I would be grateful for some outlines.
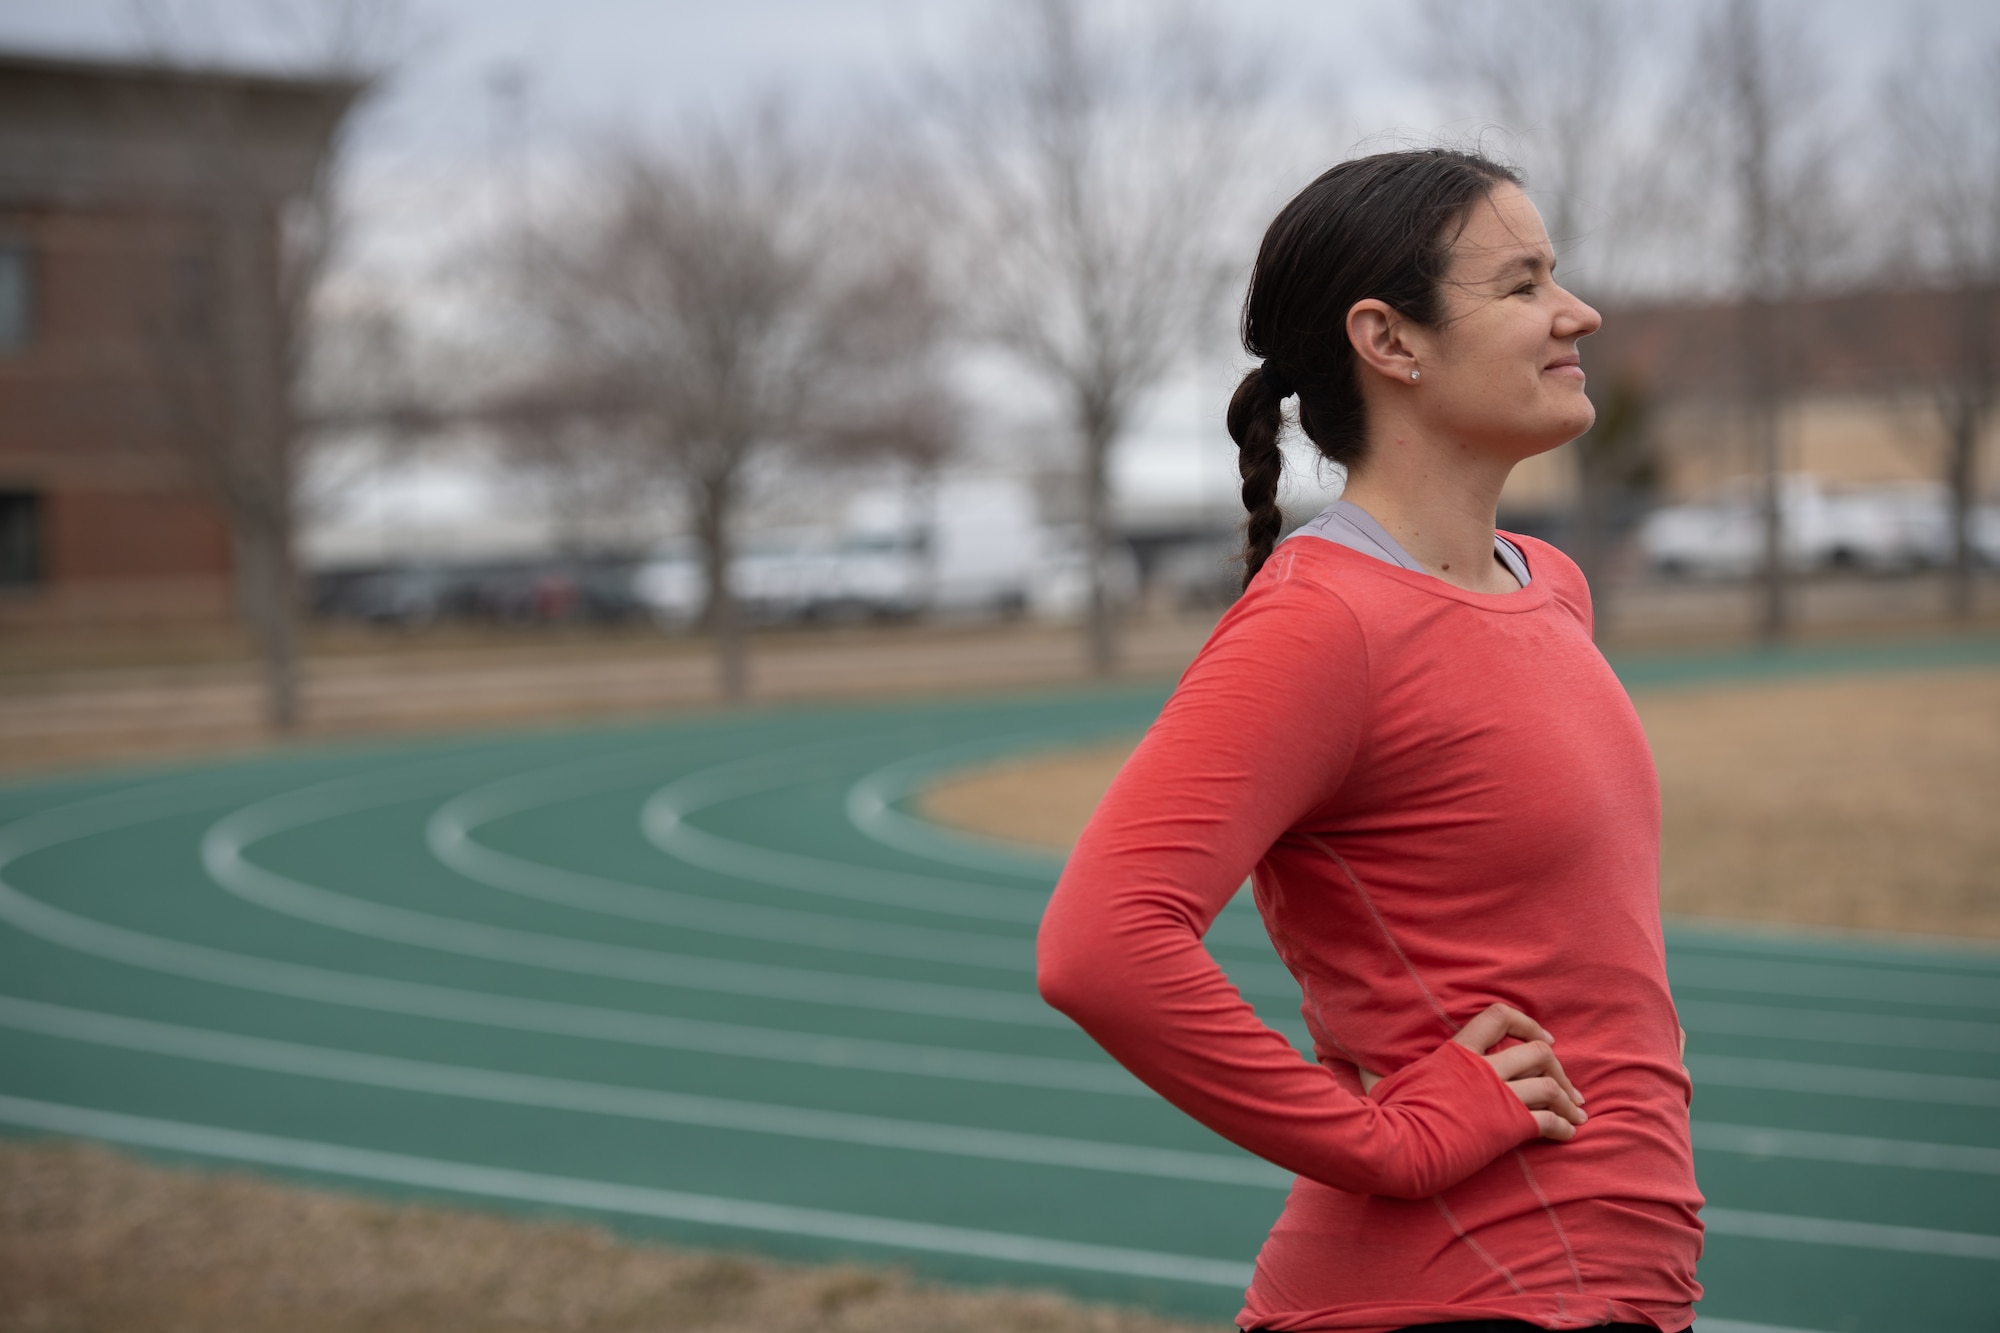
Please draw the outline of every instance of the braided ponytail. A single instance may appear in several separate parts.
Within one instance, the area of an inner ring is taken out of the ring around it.
[[[1246,373],[1233,396],[1227,414],[1227,426],[1238,447],[1242,502],[1248,514],[1242,558],[1245,588],[1268,559],[1280,535],[1282,516],[1277,499],[1284,461],[1278,441],[1283,425],[1281,390],[1286,386],[1273,382],[1274,377],[1261,368]]]
[[[1232,397],[1226,423],[1238,447],[1243,502],[1248,515],[1243,556],[1246,587],[1271,554],[1283,523],[1276,497],[1284,463],[1277,442],[1283,426],[1282,399],[1297,392],[1299,426],[1325,459],[1348,471],[1363,460],[1366,448],[1367,416],[1345,320],[1358,301],[1378,298],[1415,323],[1433,327],[1444,314],[1440,290],[1457,230],[1475,205],[1502,182],[1521,183],[1513,171],[1478,154],[1436,148],[1377,154],[1340,163],[1320,176],[1282,209],[1265,234],[1243,305],[1242,346],[1264,364],[1246,374]]]

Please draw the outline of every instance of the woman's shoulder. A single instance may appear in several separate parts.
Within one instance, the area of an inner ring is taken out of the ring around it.
[[[1593,617],[1591,595],[1587,580],[1578,565],[1554,544],[1528,535],[1501,530],[1497,534],[1513,543],[1522,554],[1533,580],[1548,582],[1554,600],[1578,618],[1588,630]]]
[[[1246,618],[1300,617],[1303,623],[1329,633],[1360,633],[1362,621],[1356,602],[1356,590],[1346,565],[1373,560],[1331,543],[1306,540],[1288,540],[1278,545],[1231,609],[1246,612]]]
[[[1285,542],[1278,546],[1215,627],[1203,651],[1204,656],[1252,657],[1275,665],[1305,659],[1320,663],[1341,662],[1352,668],[1365,662],[1367,638],[1363,615],[1358,613],[1337,569],[1330,566],[1322,551],[1342,551],[1323,543]]]

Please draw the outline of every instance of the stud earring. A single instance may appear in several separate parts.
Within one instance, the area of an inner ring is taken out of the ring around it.
[[[1409,377],[1412,382],[1419,380],[1420,376],[1420,372],[1413,368],[1409,373]]]

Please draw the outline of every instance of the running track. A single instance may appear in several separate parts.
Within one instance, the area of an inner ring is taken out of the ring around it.
[[[897,1261],[938,1280],[1042,1285],[1194,1315],[1228,1316],[1285,1179],[1160,1104],[1034,997],[1030,938],[1055,867],[1046,859],[948,834],[907,814],[907,797],[932,776],[998,754],[1137,731],[1159,705],[1158,689],[862,709],[749,712],[631,727],[344,749],[0,788],[0,1131],[87,1136],[166,1158],[240,1166],[368,1191],[593,1217],[636,1235],[799,1257]],[[2000,1325],[2000,956],[1679,931],[1669,937],[1673,981],[1691,1037],[1698,1165],[1709,1204],[1704,1331],[1990,1329]],[[1907,649],[1631,664],[1635,689],[1766,672],[2000,663],[2000,641]],[[1209,944],[1267,1019],[1302,1042],[1291,988],[1244,899],[1220,917]]]

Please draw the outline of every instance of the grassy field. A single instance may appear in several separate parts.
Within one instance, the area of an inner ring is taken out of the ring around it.
[[[621,1241],[604,1228],[385,1202],[281,1185],[251,1177],[166,1169],[91,1145],[0,1143],[0,1327],[15,1333],[220,1333],[439,1333],[443,1330],[597,1333],[1188,1333],[1200,1326],[1130,1311],[1087,1306],[1053,1293],[963,1291],[921,1284],[896,1269],[778,1264],[754,1255],[680,1250]]]
[[[1985,669],[1763,682],[1641,692],[1637,700],[1659,767],[1663,801],[1662,898],[1665,913],[1788,924],[2000,938],[2000,674]],[[1003,763],[955,778],[924,794],[923,809],[930,818],[971,831],[1050,848],[1070,846],[1134,742],[1122,740]]]

